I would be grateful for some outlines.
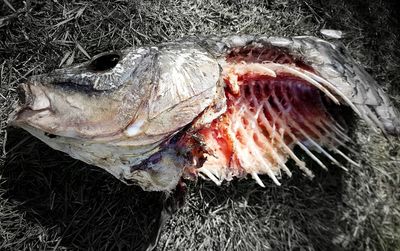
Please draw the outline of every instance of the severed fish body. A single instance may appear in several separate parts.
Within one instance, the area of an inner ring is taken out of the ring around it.
[[[98,55],[88,62],[42,75],[33,76],[21,85],[20,100],[10,118],[10,124],[21,127],[51,146],[87,163],[103,168],[124,182],[138,184],[145,190],[172,191],[182,179],[195,179],[199,176],[208,178],[218,184],[236,177],[250,176],[264,186],[258,175],[266,174],[279,186],[281,173],[292,175],[286,163],[290,157],[307,175],[313,176],[303,161],[292,151],[296,145],[322,167],[327,168],[314,152],[319,152],[333,163],[345,169],[336,156],[358,165],[338,148],[346,147],[350,139],[346,134],[346,129],[340,114],[351,110],[370,125],[390,134],[400,134],[400,124],[399,115],[385,94],[372,78],[348,56],[342,48],[315,37],[303,37],[283,38],[244,35],[226,37],[194,38],[148,47],[109,52]]]

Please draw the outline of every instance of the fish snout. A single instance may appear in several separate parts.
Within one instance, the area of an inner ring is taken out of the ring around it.
[[[25,83],[21,83],[17,89],[17,93],[19,101],[19,105],[20,105],[22,109],[28,109],[34,111],[39,111],[44,110],[50,108],[50,101],[42,85],[37,84]]]
[[[18,100],[14,104],[15,110],[9,115],[8,120],[8,125],[19,126],[31,123],[32,119],[36,118],[37,119],[42,118],[46,114],[50,114],[49,111],[51,112],[51,105],[50,100],[45,91],[44,86],[33,84],[29,82],[25,83],[21,83],[16,89]]]
[[[30,102],[29,98],[31,97],[27,94],[29,90],[26,84],[19,84],[16,90],[19,104],[22,106],[23,106],[28,102]]]

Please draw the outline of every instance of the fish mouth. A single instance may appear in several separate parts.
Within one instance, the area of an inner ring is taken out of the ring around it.
[[[38,129],[49,135],[60,136],[70,138],[98,141],[110,140],[121,137],[121,131],[126,125],[122,122],[116,125],[112,123],[118,119],[118,109],[110,108],[107,113],[99,114],[99,112],[105,110],[100,106],[107,103],[106,98],[101,104],[92,102],[95,98],[76,92],[69,93],[50,82],[39,79],[37,77],[20,84],[17,90],[18,100],[14,104],[14,111],[9,115],[8,124],[10,126],[20,127],[24,129],[31,128]],[[109,106],[116,107],[116,102]],[[103,99],[97,98],[97,101]]]
[[[14,111],[9,117],[8,124],[14,126],[28,125],[34,127],[31,122],[32,118],[43,117],[49,115],[53,113],[51,106],[50,100],[46,93],[40,85],[28,83],[23,83],[18,86],[17,91],[18,100],[14,104]],[[37,129],[42,129],[41,127]]]
[[[39,85],[36,84],[22,83],[17,90],[17,92],[19,99],[20,105],[26,109],[28,109],[32,111],[41,111],[45,110],[50,109],[50,100],[43,88]]]

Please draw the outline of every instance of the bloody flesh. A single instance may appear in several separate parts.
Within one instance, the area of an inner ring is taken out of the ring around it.
[[[191,145],[193,155],[199,159],[204,158],[200,169],[187,168],[186,173],[192,173],[205,174],[218,184],[223,180],[230,180],[234,177],[241,177],[251,174],[253,178],[258,179],[257,174],[268,174],[279,185],[275,175],[279,176],[282,169],[289,177],[291,173],[285,164],[289,156],[308,175],[313,176],[302,161],[292,152],[293,148],[296,144],[324,168],[325,166],[310,150],[316,150],[324,152],[334,163],[336,160],[320,146],[335,146],[347,140],[342,135],[343,128],[332,117],[327,108],[335,105],[320,90],[303,79],[288,73],[277,73],[273,76],[262,73],[263,61],[268,60],[276,63],[293,65],[306,71],[313,72],[311,68],[300,61],[296,61],[286,54],[276,51],[261,51],[252,49],[239,53],[231,54],[227,60],[230,66],[235,65],[240,68],[240,64],[255,63],[248,69],[241,69],[238,74],[228,70],[223,79],[226,85],[225,92],[227,108],[226,112],[206,126],[198,130],[195,134],[196,141],[190,140],[186,141],[186,145]],[[193,147],[200,139],[201,144]],[[188,140],[187,136],[184,140]]]

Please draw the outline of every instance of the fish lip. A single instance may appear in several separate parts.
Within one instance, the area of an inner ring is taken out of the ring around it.
[[[48,112],[53,113],[53,112],[50,107],[35,110],[28,106],[21,106],[18,101],[16,101],[13,106],[14,107],[14,111],[9,115],[8,120],[7,122],[8,126],[14,126],[21,127],[22,125],[26,125],[37,128],[44,131],[43,128],[39,128],[29,123],[29,118],[30,118],[41,113]]]
[[[20,111],[26,108],[28,108],[34,111],[39,111],[50,107],[51,106],[49,97],[42,85],[38,84],[33,81],[29,81],[24,83],[19,84],[16,90],[17,96],[17,101],[14,105],[14,109]]]
[[[17,99],[12,106],[14,111],[9,115],[8,120],[8,125],[17,126],[24,124],[30,124],[28,119],[42,112],[51,111],[49,112],[53,113],[51,106],[50,100],[46,93],[43,89],[41,85],[37,84],[31,79],[26,82],[19,84],[16,91],[17,93]]]
[[[17,100],[18,104],[27,104],[28,102],[27,103],[28,99],[30,104],[31,100],[28,98],[31,96],[27,95],[27,91],[28,93],[29,91],[28,85],[23,83],[23,84],[18,85],[18,87],[16,89],[18,99]]]

